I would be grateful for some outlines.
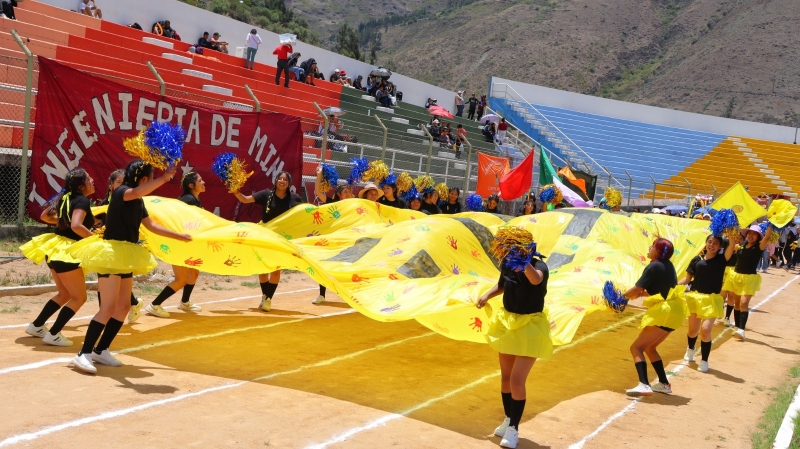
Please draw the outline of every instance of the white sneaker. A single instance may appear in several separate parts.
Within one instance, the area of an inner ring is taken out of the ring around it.
[[[72,346],[73,342],[67,338],[63,336],[60,332],[54,336],[48,331],[43,338],[43,343],[50,345],[57,346]]]
[[[650,385],[647,385],[640,382],[637,386],[632,389],[626,390],[626,395],[633,397],[646,396],[650,396],[654,393]]]
[[[741,341],[744,341],[745,339],[745,331],[741,329],[738,329],[733,335],[733,337]]]
[[[731,327],[731,322],[729,318],[725,318],[724,321],[725,328],[726,327]]]
[[[155,305],[151,303],[145,308],[145,312],[151,315],[162,318],[169,318],[170,314],[164,310],[161,305]]]
[[[510,448],[512,449],[517,447],[518,441],[518,430],[513,427],[508,427],[500,443],[500,447]]]
[[[47,334],[49,329],[45,326],[38,327],[31,323],[30,323],[25,332],[29,335],[34,337],[43,338]]]
[[[141,298],[137,298],[137,305],[132,306],[128,314],[128,323],[134,323],[139,319],[143,302]]]
[[[79,354],[74,357],[71,362],[73,366],[77,368],[82,371],[94,374],[98,371],[92,362],[92,358],[90,354]]]
[[[688,362],[694,362],[695,350],[687,347],[686,352],[684,356],[684,360]]]
[[[262,298],[261,302],[259,306],[260,309],[268,313],[271,309],[271,298],[267,298],[266,295],[262,294]]]
[[[122,366],[122,363],[114,357],[108,349],[107,349],[98,354],[94,351],[90,354],[93,361],[101,364],[114,367],[118,367]]]
[[[658,382],[651,386],[651,390],[654,392],[657,392],[665,394],[670,394],[672,393],[671,386],[669,383],[665,384]]]
[[[179,309],[189,312],[198,312],[203,311],[201,307],[195,304],[190,300],[190,301],[185,302],[181,302],[179,306]]]
[[[699,371],[705,373],[707,373],[709,369],[707,361],[702,361],[699,363],[698,370]]]
[[[494,434],[496,436],[500,437],[504,437],[510,423],[510,418],[505,416],[504,420],[501,425],[500,425],[495,429]]]
[[[312,301],[313,302],[311,303],[316,305],[324,303],[326,300],[325,296],[319,295],[316,299]]]

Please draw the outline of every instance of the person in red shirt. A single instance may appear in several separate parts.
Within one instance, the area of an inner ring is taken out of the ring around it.
[[[280,85],[280,80],[281,72],[285,72],[285,78],[284,87],[288,88],[290,75],[288,60],[290,55],[294,52],[291,44],[285,43],[287,44],[282,44],[275,48],[272,54],[277,55],[277,68],[275,81],[276,85]]]
[[[497,139],[501,145],[502,145],[505,139],[508,126],[505,119],[503,117],[498,125],[498,130]]]

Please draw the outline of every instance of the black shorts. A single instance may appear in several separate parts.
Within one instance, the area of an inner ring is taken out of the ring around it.
[[[663,326],[655,326],[658,328],[664,330],[668,332],[673,332],[675,329]]]
[[[123,279],[132,278],[132,273],[125,273],[123,274],[115,274],[115,276],[118,276]],[[98,274],[98,278],[106,278],[108,277],[112,275],[110,274]]]
[[[53,270],[58,274],[70,272],[76,270],[80,268],[80,263],[70,263],[59,261],[53,261],[46,257],[46,264],[49,268]]]

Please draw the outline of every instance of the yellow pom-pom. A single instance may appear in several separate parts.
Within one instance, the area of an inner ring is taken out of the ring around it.
[[[435,182],[431,176],[427,175],[422,175],[413,180],[416,187],[420,192],[423,190],[434,187]]]
[[[779,199],[775,199],[771,204],[766,214],[770,223],[774,224],[777,228],[782,228],[789,224],[788,223],[792,221],[797,211],[797,207],[787,200]]]
[[[168,165],[166,159],[153,149],[146,145],[145,140],[145,129],[141,130],[136,137],[126,139],[123,141],[123,145],[127,153],[158,169],[165,170]]]
[[[610,208],[614,208],[620,206],[622,202],[622,195],[620,191],[609,187],[605,193],[606,203]]]
[[[413,180],[407,172],[402,172],[397,178],[396,184],[399,192],[406,192],[410,189],[413,184]]]
[[[378,160],[370,162],[369,167],[362,175],[362,181],[366,182],[371,181],[378,183],[388,177],[389,173],[389,169],[387,165],[381,160]]]
[[[448,186],[444,183],[438,183],[434,188],[438,195],[441,200],[446,200],[448,196],[449,192],[449,190]]]
[[[499,260],[503,260],[510,251],[515,248],[524,249],[534,241],[531,233],[522,227],[510,226],[505,226],[498,229],[490,248],[491,253]]]
[[[238,158],[234,158],[231,162],[228,172],[227,180],[228,188],[231,193],[240,191],[249,177],[253,175],[254,171],[246,172],[246,164]]]

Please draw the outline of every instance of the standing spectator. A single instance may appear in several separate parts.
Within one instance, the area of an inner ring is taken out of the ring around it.
[[[228,50],[227,48],[228,42],[220,41],[221,33],[215,32],[210,40],[213,45],[214,45],[216,50],[227,54]]]
[[[298,81],[302,81],[304,78],[305,72],[303,68],[297,66],[301,53],[296,52],[290,55],[288,65],[291,72],[295,74],[295,79]]]
[[[477,110],[477,120],[481,121],[480,120],[482,116],[483,116],[485,107],[487,106],[486,95],[482,95],[478,103]]]
[[[506,133],[508,126],[506,122],[505,118],[501,118],[501,120],[497,128],[498,132],[497,135],[497,139],[501,145],[503,144],[506,137]]]
[[[256,29],[251,29],[250,33],[246,36],[246,68],[253,71],[255,55],[262,40],[258,34]]]
[[[458,91],[455,98],[455,102],[457,110],[456,116],[459,117],[463,117],[464,104],[463,91]]]
[[[469,106],[468,111],[468,119],[470,120],[474,120],[475,118],[475,114],[477,106],[479,102],[479,101],[476,97],[476,93],[473,93],[468,101]]]
[[[280,80],[281,72],[285,73],[284,87],[288,88],[289,84],[290,74],[288,60],[293,51],[292,45],[288,43],[278,45],[272,53],[277,56],[277,68],[275,81],[276,85],[280,85]]]
[[[457,127],[457,138],[462,139],[466,139],[467,135],[467,132],[465,128],[460,124],[458,124]]]
[[[96,7],[96,3],[92,0],[81,0],[79,4],[79,11],[84,14],[88,16],[97,18],[102,20],[102,13],[100,9]],[[5,13],[5,0],[3,9]],[[13,9],[12,14],[9,18],[13,18]],[[12,4],[14,3],[8,2]]]

